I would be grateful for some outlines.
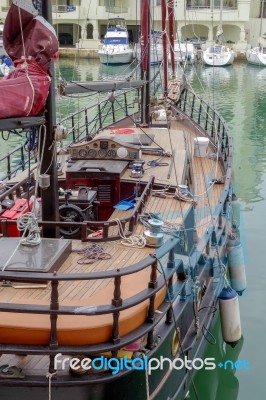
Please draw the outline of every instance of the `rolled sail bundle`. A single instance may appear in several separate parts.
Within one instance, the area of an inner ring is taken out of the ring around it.
[[[45,104],[49,91],[51,80],[49,70],[51,62],[58,50],[58,40],[54,28],[44,19],[39,15],[32,2],[25,5],[25,1],[19,0],[13,0],[5,22],[3,39],[5,49],[9,56],[13,61],[16,69],[6,77],[0,80],[0,118],[18,117],[39,115],[43,112]]]

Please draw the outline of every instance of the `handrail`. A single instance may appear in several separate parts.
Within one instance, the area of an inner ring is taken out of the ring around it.
[[[124,268],[111,271],[104,271],[76,274],[62,274],[40,273],[27,275],[26,273],[15,273],[4,270],[0,272],[0,280],[6,281],[9,280],[16,281],[25,279],[29,282],[45,281],[51,283],[50,306],[45,305],[5,303],[0,305],[0,312],[31,314],[44,314],[50,316],[50,342],[48,346],[20,345],[0,345],[0,349],[5,348],[6,353],[15,350],[19,352],[24,348],[27,354],[46,354],[50,355],[50,370],[53,370],[54,366],[53,352],[56,350],[69,355],[69,346],[62,346],[58,344],[58,334],[57,321],[58,315],[106,315],[113,314],[112,336],[108,345],[114,352],[119,346],[121,340],[119,334],[119,312],[135,306],[149,299],[147,319],[137,330],[148,333],[148,337],[147,342],[149,346],[153,346],[153,332],[154,326],[161,320],[156,318],[155,311],[155,296],[157,292],[170,283],[179,266],[184,263],[180,260],[173,266],[171,263],[171,255],[179,240],[178,238],[169,238],[158,250],[156,256],[149,255],[143,260]],[[113,298],[109,298],[111,303],[95,307],[85,309],[80,311],[80,306],[66,306],[60,305],[58,287],[61,281],[93,280],[98,279],[109,279],[114,278],[114,285]],[[150,279],[147,283],[147,287],[136,294],[128,298],[122,300],[121,293],[121,280],[124,276],[137,273],[147,268],[151,268]],[[166,255],[168,253],[168,261],[167,268],[161,276],[157,278],[157,261]],[[96,345],[87,345],[88,350],[92,353],[97,347],[97,350],[106,351],[107,343],[103,343]],[[123,338],[123,343],[127,344],[132,341],[130,333]],[[163,315],[167,320],[168,316],[166,312],[170,306],[169,302]],[[177,297],[180,291],[172,292],[173,299]],[[150,324],[148,330],[146,325],[147,321]],[[80,348],[85,346],[77,346]]]
[[[97,106],[97,110],[94,117],[89,120],[88,115],[93,115],[93,111],[95,108],[95,104],[81,109],[67,116],[60,121],[65,127],[71,136],[70,143],[78,141],[82,138],[93,136],[101,129],[121,119],[121,113],[123,110],[123,114],[129,115],[129,109],[135,107],[134,101],[135,95],[132,94],[132,98],[128,98],[130,94],[139,89],[131,89],[117,93],[116,96],[120,100],[115,102],[115,106],[107,99],[103,99]],[[19,171],[23,171],[28,165],[30,160],[36,162],[36,159],[34,155],[25,157],[24,143],[19,145],[14,149],[0,158],[1,169],[5,169],[4,174],[1,178],[1,180],[11,179]],[[12,155],[16,154],[20,153],[22,161],[20,165],[12,166]],[[23,129],[24,125],[22,124],[18,124],[17,129]],[[83,123],[79,122],[81,118],[84,122]],[[2,166],[5,162],[6,166]]]
[[[225,219],[229,209],[228,200],[230,200],[232,195],[231,183],[232,175],[232,168],[233,146],[232,138],[229,134],[229,129],[227,124],[220,114],[216,111],[206,102],[201,97],[197,97],[195,93],[185,88],[181,94],[174,108],[177,112],[187,119],[189,123],[200,129],[198,133],[208,136],[211,142],[217,149],[219,159],[222,161],[225,173],[224,190],[212,215],[211,228],[207,227],[206,231],[196,248],[191,255],[190,261],[192,266],[196,266],[200,259],[203,250],[205,249],[208,256],[210,252],[210,247],[216,246],[218,243],[217,237],[226,230],[225,222],[222,221]],[[212,112],[213,117],[211,120],[209,117]],[[197,125],[195,122],[195,117],[197,117]]]
[[[51,227],[53,226],[61,228],[72,227],[76,229],[80,228],[81,232],[81,240],[85,242],[92,242],[113,241],[121,239],[120,235],[118,234],[109,235],[109,228],[118,226],[116,220],[110,220],[108,221],[96,221],[74,222],[52,221],[38,221],[39,227]],[[138,217],[142,212],[151,193],[154,182],[154,177],[152,176],[149,180],[144,189],[134,208],[129,216],[120,220],[125,236],[131,236],[138,221]],[[7,236],[8,228],[9,225],[16,225],[16,220],[11,220],[1,219],[0,215],[0,225],[2,228],[1,233],[2,231],[3,236]],[[9,195],[13,194],[15,190],[19,190],[21,184],[17,184],[4,193],[4,195],[0,196],[0,202]],[[102,237],[88,237],[88,228],[97,231],[101,228],[103,232]],[[28,178],[25,178],[23,182],[26,183]],[[128,227],[127,231],[125,231],[126,224]]]

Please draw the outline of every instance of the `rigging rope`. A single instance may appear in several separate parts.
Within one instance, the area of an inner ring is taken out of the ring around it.
[[[47,372],[46,377],[48,380],[48,400],[52,400],[52,380],[53,376],[57,375],[56,374],[56,372],[53,373]]]

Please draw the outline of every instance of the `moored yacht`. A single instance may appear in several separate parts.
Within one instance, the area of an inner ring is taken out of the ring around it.
[[[130,46],[129,41],[129,37],[126,25],[126,22],[124,18],[112,18],[108,20],[107,31],[104,37],[103,42],[102,48],[98,52],[99,57],[102,64],[127,64],[131,62],[133,58],[133,50]]]
[[[207,48],[203,53],[203,59],[205,64],[211,66],[223,66],[230,65],[233,63],[235,56],[235,52],[224,45],[219,44],[215,44]]]

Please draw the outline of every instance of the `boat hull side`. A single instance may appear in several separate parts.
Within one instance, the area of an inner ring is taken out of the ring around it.
[[[235,57],[233,52],[232,52],[228,54],[223,54],[222,56],[218,55],[214,55],[209,53],[203,53],[203,59],[205,64],[209,66],[224,66],[231,65],[233,62]]]
[[[114,64],[112,65],[119,64],[130,64],[133,58],[133,51],[129,50],[131,51],[119,52],[112,52],[112,53],[101,51],[98,52],[99,57],[102,64],[109,64],[107,65]]]
[[[246,56],[248,63],[252,64],[253,65],[266,66],[266,54],[259,52],[259,48],[253,48],[255,49],[251,49],[246,52]]]

